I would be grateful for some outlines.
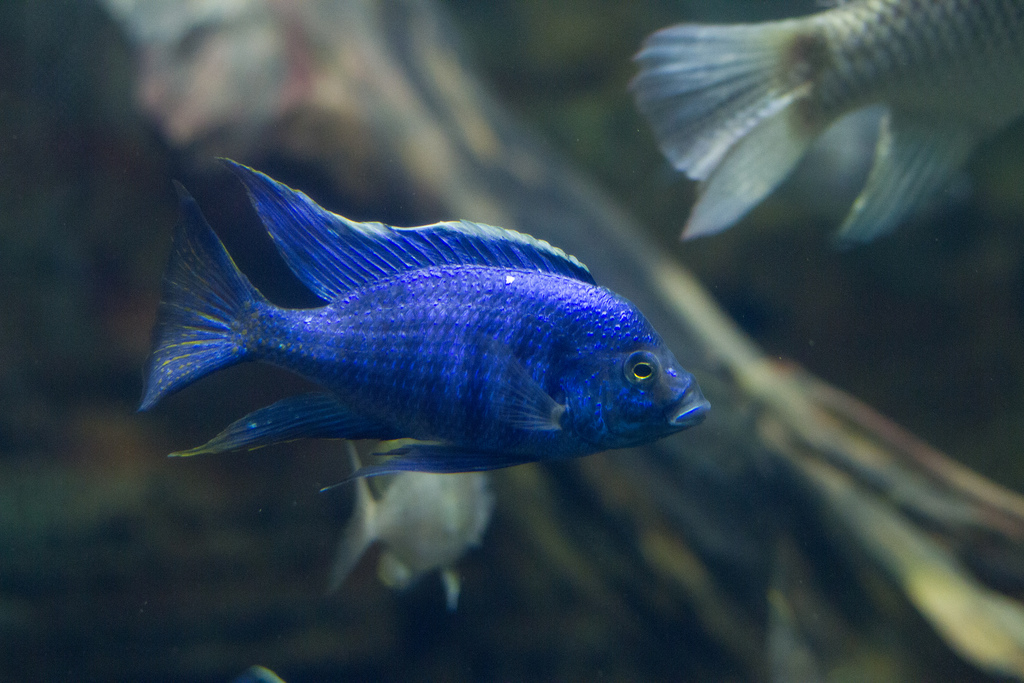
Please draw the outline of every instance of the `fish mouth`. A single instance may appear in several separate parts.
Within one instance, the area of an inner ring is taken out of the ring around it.
[[[710,408],[710,403],[705,398],[699,388],[695,385],[687,390],[679,402],[669,409],[667,417],[669,424],[675,427],[686,428],[695,426],[704,420]]]

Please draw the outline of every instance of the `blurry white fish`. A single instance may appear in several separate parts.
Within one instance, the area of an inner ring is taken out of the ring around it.
[[[680,24],[652,34],[636,57],[641,69],[631,85],[640,110],[650,121],[663,151],[676,168],[702,183],[683,237],[715,234],[739,220],[787,177],[814,139],[840,117],[867,106],[885,106],[872,165],[865,184],[840,229],[840,240],[865,242],[892,229],[945,186],[978,143],[1024,113],[1024,0],[857,0],[802,18],[752,24],[718,25]]]
[[[353,515],[341,538],[330,580],[329,591],[337,590],[371,544],[380,540],[386,547],[378,562],[378,576],[385,585],[398,589],[408,586],[423,574],[433,570],[440,570],[449,611],[456,610],[460,589],[460,581],[454,569],[455,564],[469,548],[478,546],[491,518],[495,501],[484,472],[441,474],[407,471],[396,475],[379,500],[375,499],[365,478],[355,479],[356,499]],[[351,442],[346,442],[355,467],[359,468],[358,457]]]

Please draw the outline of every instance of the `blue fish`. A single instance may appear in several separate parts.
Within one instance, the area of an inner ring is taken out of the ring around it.
[[[174,454],[190,455],[256,447],[298,438],[378,439],[391,442],[388,460],[361,468],[353,477],[406,471],[449,472],[489,470],[534,461],[570,458],[647,443],[700,423],[710,408],[693,376],[683,369],[644,316],[629,301],[596,284],[584,264],[547,243],[513,231],[462,220],[406,229],[356,222],[324,210],[305,195],[245,166],[224,160],[245,185],[257,213],[292,271],[326,305],[308,309],[288,309],[272,305],[240,272],[186,190],[176,182],[181,207],[163,287],[140,410],[150,409],[163,397],[216,370],[245,361],[259,361],[285,368],[321,385],[326,391],[290,397],[241,418],[203,446]]]

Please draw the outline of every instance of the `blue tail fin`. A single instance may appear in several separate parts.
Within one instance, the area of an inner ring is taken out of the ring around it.
[[[195,201],[180,184],[174,183],[180,200],[181,216],[175,230],[171,258],[163,279],[162,297],[153,334],[153,347],[146,364],[143,396],[139,410],[148,410],[162,397],[180,389],[212,371],[237,363],[245,358],[245,341],[238,320],[243,309],[266,301],[238,269],[206,221]]]

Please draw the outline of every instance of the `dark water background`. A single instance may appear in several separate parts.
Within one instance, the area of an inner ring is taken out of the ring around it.
[[[811,2],[528,1],[483,3],[449,0],[448,6],[472,59],[501,100],[647,225],[660,245],[695,271],[724,307],[772,355],[792,360],[858,397],[961,461],[1015,490],[1024,490],[1024,465],[1018,455],[1024,420],[1024,127],[1018,124],[981,147],[945,198],[890,236],[850,251],[835,251],[829,240],[853,194],[837,190],[836,202],[810,202],[795,180],[731,230],[714,238],[681,244],[677,238],[693,198],[693,185],[667,167],[624,89],[634,70],[629,60],[646,34],[680,20],[756,20],[814,9]],[[124,456],[197,443],[222,425],[192,412],[187,402],[171,402],[161,415],[141,417],[135,414],[159,280],[176,211],[169,179],[180,173],[173,155],[133,108],[131,52],[113,24],[92,3],[0,0],[0,460],[8,472],[60,466],[141,470],[161,465]],[[61,518],[80,491],[71,469],[67,480],[23,478],[0,502],[0,551],[8,554],[0,623],[18,624],[22,614],[94,617],[102,605],[83,604],[69,611],[32,612],[33,603],[53,597],[72,602],[78,587],[33,582],[25,577],[53,573],[51,546],[19,544],[31,533],[60,545],[62,530],[87,521]],[[89,669],[89,642],[25,643],[14,629],[0,643],[0,681],[45,677],[78,681]],[[239,460],[200,466],[193,476],[197,496],[217,496],[216,484],[230,477],[241,490]],[[246,369],[231,377],[194,388],[192,403],[216,401]],[[313,535],[289,540],[297,557],[304,543],[315,546],[321,571],[334,540]],[[241,198],[225,205],[198,194],[211,222],[228,221]],[[280,486],[307,502],[317,486],[291,478],[283,468]],[[441,640],[429,619],[422,620],[422,650]],[[67,662],[61,677],[41,661],[58,650]],[[174,444],[152,440],[170,424],[182,424]],[[77,558],[84,565],[103,562],[86,543]],[[157,658],[166,655],[158,639],[138,646]],[[39,664],[25,664],[24,649],[40,646]],[[245,267],[247,245],[227,242]],[[124,563],[134,558],[130,533],[125,531]],[[289,511],[260,509],[261,521]],[[138,593],[158,594],[159,586],[143,585]],[[307,513],[319,525],[328,513]],[[426,609],[438,609],[432,593]]]

